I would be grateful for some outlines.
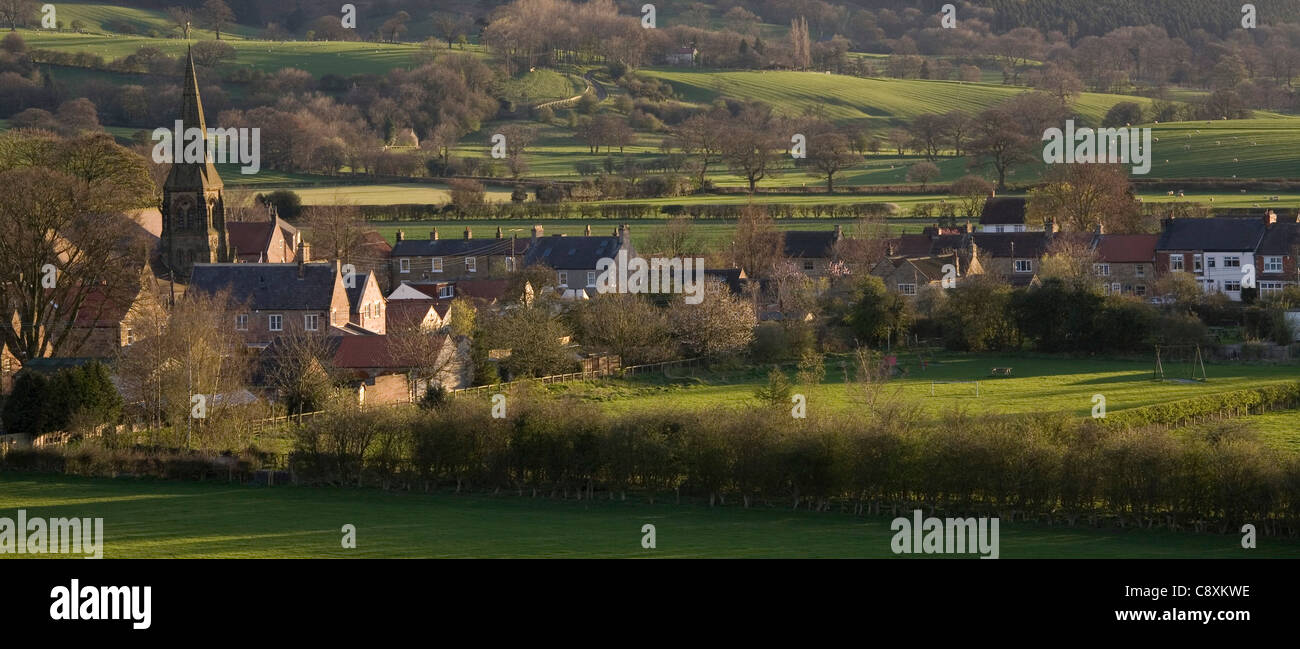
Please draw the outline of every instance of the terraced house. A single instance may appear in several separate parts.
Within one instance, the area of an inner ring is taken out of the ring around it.
[[[431,231],[428,239],[418,240],[407,239],[403,231],[398,231],[395,244],[389,254],[391,280],[396,284],[496,277],[500,277],[516,269],[528,250],[530,238],[504,237],[501,227],[497,228],[495,237],[490,239],[474,239],[472,230],[467,225],[461,238],[441,239],[436,228]]]

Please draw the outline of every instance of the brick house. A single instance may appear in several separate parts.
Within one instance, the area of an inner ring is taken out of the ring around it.
[[[1256,267],[1257,277],[1257,286],[1261,297],[1280,294],[1287,286],[1300,285],[1300,269],[1297,265],[1297,257],[1300,257],[1300,226],[1291,216],[1291,220],[1283,222],[1270,218],[1264,235],[1256,252],[1260,264]]]
[[[418,381],[413,385],[409,379],[409,368],[395,358],[391,346],[394,340],[387,335],[375,336],[343,336],[331,337],[328,342],[332,350],[332,366],[348,377],[350,386],[355,392],[358,405],[375,404],[402,403],[420,399],[427,388],[427,383]],[[438,374],[434,380],[447,389],[465,388],[468,351],[468,343],[459,343],[447,335],[442,335],[435,367]]]
[[[231,324],[250,347],[265,347],[286,333],[304,332],[325,334],[332,328],[347,328],[350,324],[351,306],[338,262],[307,262],[301,259],[295,264],[257,264],[251,263],[195,264],[188,289],[214,294],[227,289],[234,303],[242,306]]]
[[[269,221],[256,221],[226,222],[226,232],[233,261],[252,263],[294,263],[304,242],[300,231],[273,212]]]
[[[392,248],[389,258],[389,272],[394,283],[423,282],[491,277],[501,277],[514,270],[526,254],[530,243],[530,239],[504,238],[500,227],[493,239],[474,239],[471,228],[466,227],[461,239],[441,239],[435,227],[427,240],[407,240],[403,231],[398,230],[396,243]]]
[[[1163,229],[1155,248],[1155,264],[1157,276],[1166,273],[1190,273],[1205,293],[1222,292],[1234,301],[1240,301],[1242,284],[1250,267],[1260,272],[1261,266],[1256,263],[1256,253],[1270,225],[1268,221],[1258,218],[1228,217],[1208,218],[1184,219],[1169,218],[1164,220]]]

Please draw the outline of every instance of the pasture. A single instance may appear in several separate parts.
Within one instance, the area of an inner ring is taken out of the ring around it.
[[[0,516],[14,517],[20,507],[33,517],[103,517],[105,558],[239,558],[514,557],[699,558],[703,557],[890,558],[891,516],[858,516],[837,512],[816,513],[765,507],[713,507],[693,502],[649,504],[638,497],[627,501],[575,501],[502,494],[397,493],[366,489],[243,486],[231,484],[87,478],[0,473]],[[1300,543],[1265,536],[1256,550],[1243,551],[1238,536],[1156,530],[1053,527],[1028,523],[1000,524],[1001,558],[1185,558],[1300,557]],[[648,522],[656,526],[656,549],[641,548],[642,526]],[[356,525],[356,549],[341,548],[342,525]]]
[[[1083,418],[1090,416],[1095,393],[1105,396],[1108,413],[1204,395],[1295,381],[1296,367],[1286,366],[1206,363],[1209,381],[1202,383],[1157,382],[1152,380],[1152,359],[1115,360],[1023,355],[950,353],[941,351],[928,357],[923,370],[915,353],[898,353],[898,364],[907,374],[887,382],[882,392],[891,400],[906,400],[927,414],[939,416],[954,412],[1005,414],[1061,412]],[[665,402],[681,408],[745,408],[759,404],[753,391],[767,382],[767,368],[745,368],[732,371],[707,372],[694,376],[674,370],[668,374],[605,381],[553,384],[547,387],[554,394],[569,394],[618,412],[665,408]],[[825,382],[811,386],[796,386],[793,391],[806,395],[809,413],[821,407],[835,412],[865,408],[861,387],[845,380],[845,366],[851,371],[850,358],[827,356]],[[1291,433],[1274,436],[1285,445],[1300,442],[1300,415],[1282,413],[1272,423],[1284,427],[1289,416]],[[1011,377],[989,376],[994,367],[1011,367]],[[978,396],[974,383],[939,383],[935,381],[978,381]],[[795,373],[787,366],[792,381]]]

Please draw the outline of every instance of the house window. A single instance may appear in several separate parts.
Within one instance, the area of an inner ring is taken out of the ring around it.
[[[1120,283],[1112,283],[1110,286],[1112,294],[1122,294],[1122,289]]]
[[[909,284],[900,283],[898,285],[898,289],[901,294],[905,296],[916,296],[916,285],[908,283]]]
[[[1224,280],[1224,291],[1241,291],[1241,282],[1236,280]]]
[[[1207,257],[1207,264],[1208,268],[1216,268],[1217,261],[1216,258],[1211,256],[1212,257]]]
[[[1203,268],[1202,254],[1194,254],[1193,257],[1193,271],[1198,273],[1202,272]],[[1213,259],[1211,259],[1211,266],[1213,266]]]
[[[1265,257],[1264,268],[1265,272],[1283,272],[1283,258],[1279,256],[1270,256]]]
[[[1105,283],[1104,282],[1101,286],[1104,295],[1110,295],[1110,285]]]
[[[558,284],[563,287],[567,287],[568,283],[568,271],[558,271]]]
[[[814,270],[815,266],[813,261],[803,261],[803,269],[806,271],[810,271]]]
[[[432,260],[432,272],[443,272],[443,257],[433,257]]]
[[[235,329],[238,331],[247,331],[248,315],[246,314],[238,314],[235,318]]]
[[[1110,276],[1110,265],[1106,263],[1101,264],[1094,264],[1094,271],[1097,275],[1102,276]]]
[[[126,341],[126,345],[128,346],[132,345],[135,341],[133,329],[128,327],[125,333]]]
[[[1018,273],[1027,273],[1032,272],[1032,260],[1028,259],[1016,259],[1014,262],[1014,270]]]
[[[1224,256],[1224,268],[1236,267],[1240,267],[1240,257],[1236,256]]]
[[[587,279],[586,286],[591,287],[596,286],[596,279],[597,275],[595,271],[587,271],[586,275]]]
[[[441,299],[449,299],[454,297],[454,285],[448,284],[439,288],[439,292],[438,297]]]
[[[1134,268],[1135,268],[1135,277],[1141,278],[1145,278],[1145,268],[1144,264],[1136,264]]]
[[[995,227],[994,225],[994,232],[997,233],[1002,233],[1004,232],[1004,228],[1000,225],[996,225]]]
[[[1170,270],[1173,272],[1182,272],[1184,269],[1184,256],[1181,254],[1174,254],[1170,256]]]
[[[476,257],[466,257],[465,260],[466,271],[471,273],[476,272]]]
[[[282,315],[274,314],[268,316],[268,327],[269,331],[283,331],[283,319]]]
[[[516,261],[514,257],[506,257],[504,265],[507,272],[512,272],[516,270]]]
[[[308,331],[317,331],[319,323],[319,315],[315,314],[306,314],[304,317],[304,328]]]
[[[1146,286],[1143,284],[1139,284],[1134,286],[1134,294],[1138,296],[1146,296]]]
[[[1259,284],[1260,294],[1264,295],[1281,293],[1283,289],[1283,283],[1279,282],[1262,282]]]
[[[400,258],[399,261],[399,273],[410,273],[410,258]]]

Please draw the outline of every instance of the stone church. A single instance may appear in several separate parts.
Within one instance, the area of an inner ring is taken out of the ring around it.
[[[205,148],[202,162],[174,162],[164,183],[161,210],[162,215],[161,250],[164,265],[171,271],[176,281],[185,282],[195,263],[220,263],[232,261],[228,243],[223,196],[223,183]],[[187,54],[181,113],[182,126],[186,129],[196,127],[206,134],[207,129],[192,55]]]

